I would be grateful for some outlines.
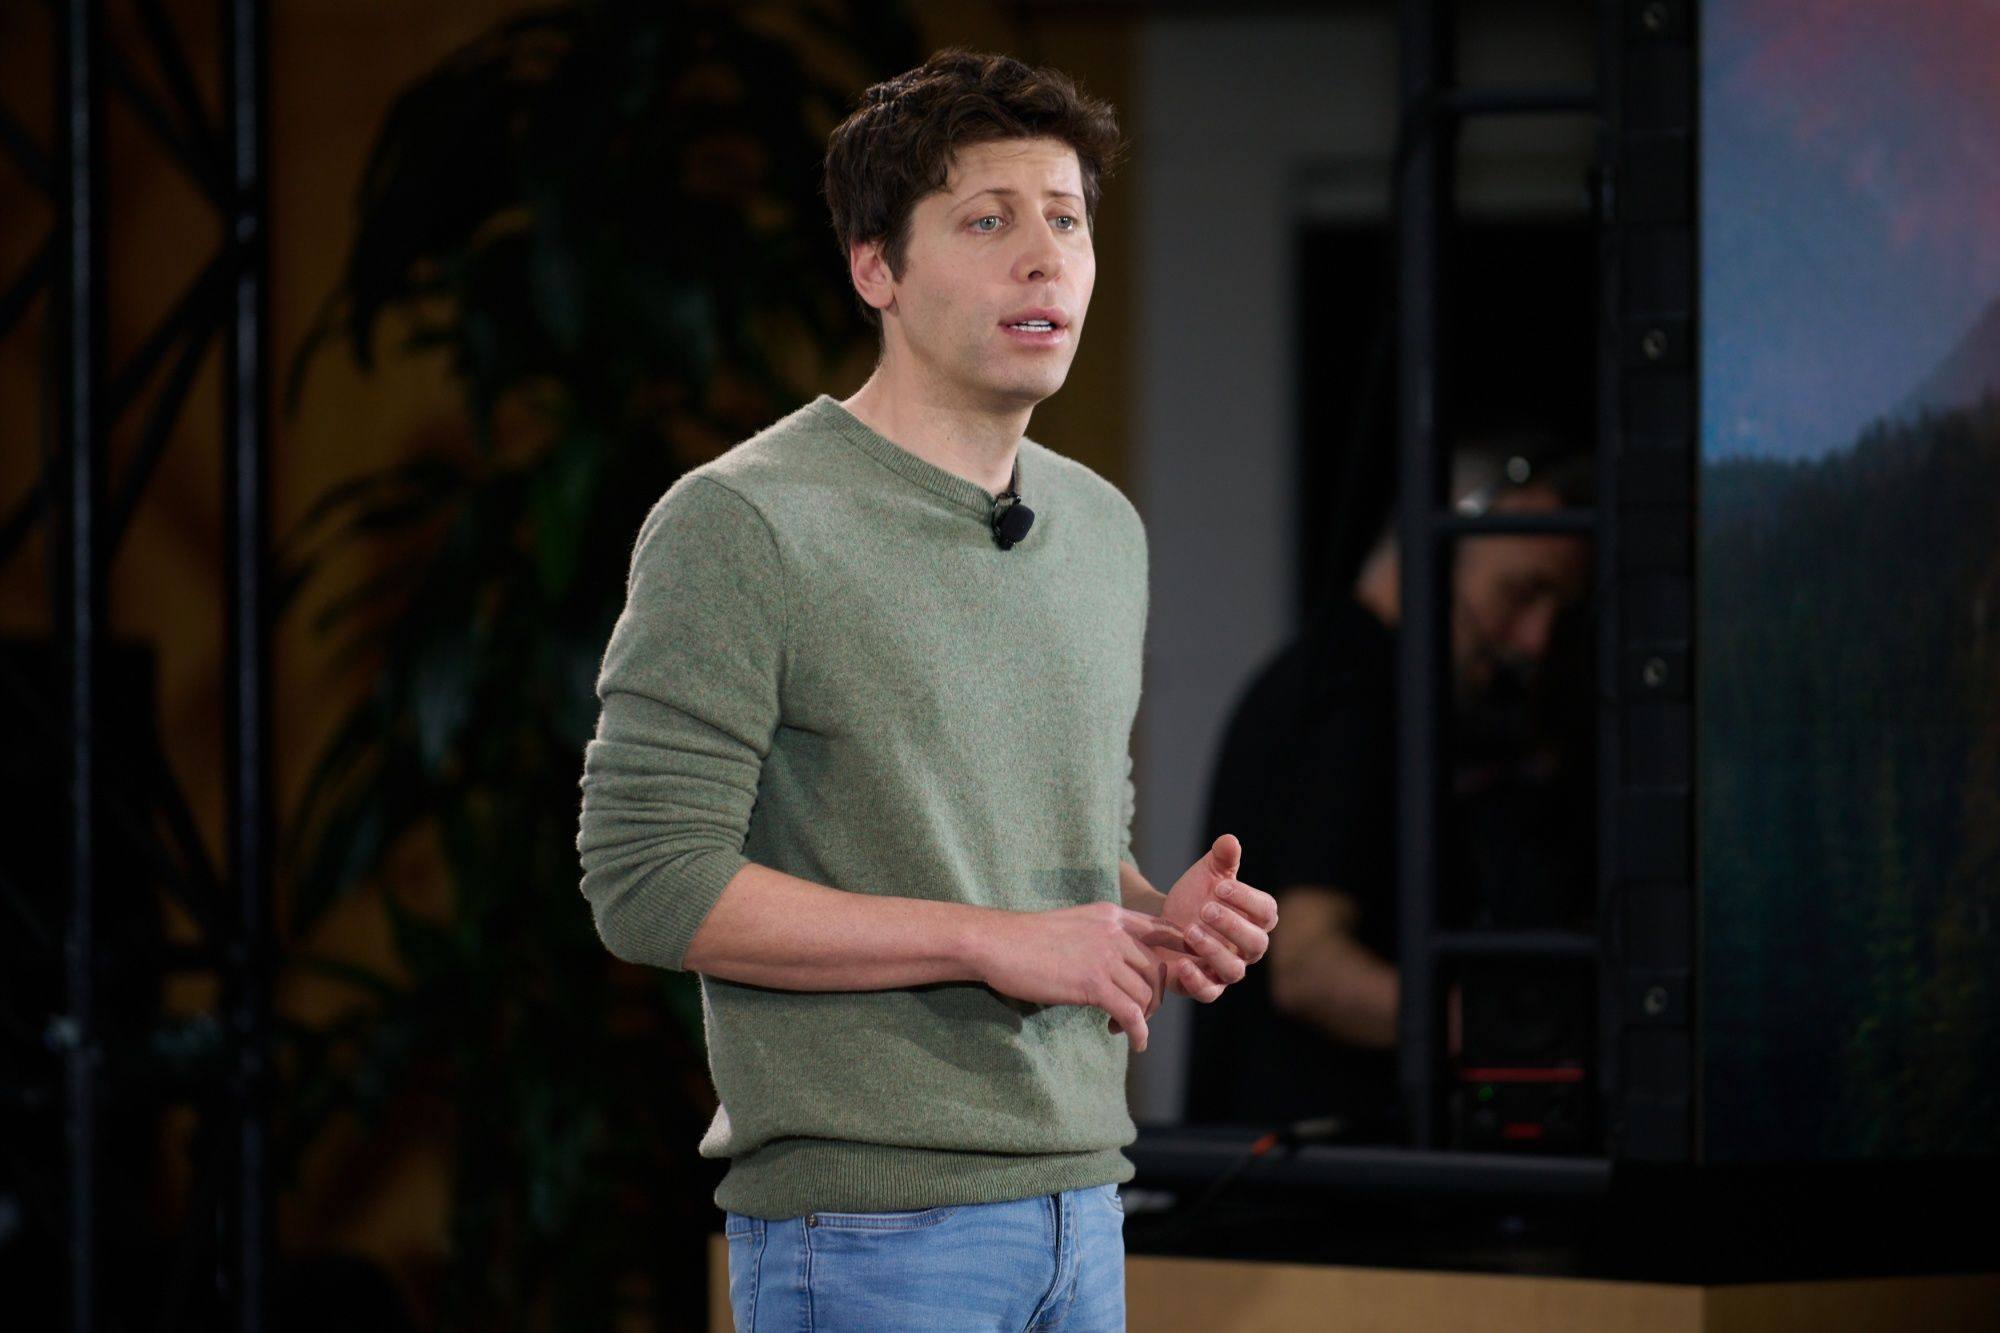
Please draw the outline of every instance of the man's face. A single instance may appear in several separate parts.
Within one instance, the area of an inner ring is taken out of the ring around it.
[[[1490,688],[1503,669],[1525,678],[1537,668],[1548,652],[1553,624],[1559,611],[1582,595],[1587,580],[1587,543],[1579,537],[1564,535],[1509,535],[1461,538],[1454,572],[1453,643],[1456,694],[1461,705],[1469,704]],[[1559,507],[1559,498],[1546,488],[1526,487],[1501,493],[1492,507],[1497,511],[1549,510]]]
[[[1080,167],[1074,149],[1057,139],[996,140],[967,146],[955,154],[945,187],[915,203],[902,280],[891,283],[892,305],[883,311],[885,337],[940,397],[996,411],[1032,407],[1062,387],[1077,346],[1095,279],[1094,251],[1086,220]],[[1054,330],[1036,333],[1007,327],[1029,310],[1053,311]]]

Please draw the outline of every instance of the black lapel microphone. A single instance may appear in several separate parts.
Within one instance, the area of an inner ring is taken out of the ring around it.
[[[1018,477],[1018,459],[1007,489],[997,497],[990,523],[996,542],[1002,550],[1009,549],[1026,536],[1033,522],[1034,512],[1023,503],[1017,489]]]

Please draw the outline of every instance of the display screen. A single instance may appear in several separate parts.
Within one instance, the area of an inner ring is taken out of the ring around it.
[[[2000,3],[1714,0],[1701,6],[1701,383],[1697,645],[1701,910],[1701,1154],[1715,1162],[1903,1158],[1994,1152],[2000,1145],[2000,74]]]

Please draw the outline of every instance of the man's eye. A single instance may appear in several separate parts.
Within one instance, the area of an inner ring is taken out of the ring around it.
[[[1057,220],[1066,220],[1074,224],[1067,230],[1076,231],[1081,224],[1080,220],[1073,215],[1063,215]]]
[[[988,215],[988,216],[977,219],[974,225],[976,226],[987,221],[999,221],[998,215]]]

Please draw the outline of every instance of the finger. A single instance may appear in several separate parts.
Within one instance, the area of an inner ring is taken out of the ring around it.
[[[1148,980],[1152,958],[1141,949],[1139,959],[1124,957],[1113,963],[1109,970],[1109,978],[1119,990],[1143,1009],[1151,1001],[1151,987]]]
[[[1145,1050],[1148,1034],[1146,1021],[1140,1006],[1129,997],[1120,992],[1110,997],[1106,1007],[1113,1017],[1109,1029],[1115,1033],[1122,1029],[1135,1053]]]
[[[1225,879],[1233,879],[1239,871],[1241,859],[1241,843],[1233,834],[1225,833],[1218,836],[1212,845],[1208,855],[1211,868],[1216,875]]]
[[[1276,925],[1278,912],[1275,897],[1239,880],[1231,879],[1217,886],[1217,894],[1221,901],[1240,913],[1254,924],[1267,931]]]
[[[1186,932],[1190,951],[1206,957],[1210,950],[1196,947],[1197,932],[1202,939],[1222,942],[1226,947],[1233,944],[1235,931],[1243,919],[1225,904],[1212,902],[1203,907],[1196,921],[1190,923]]]
[[[1151,994],[1143,1015],[1149,1020],[1163,1003],[1168,980],[1168,965],[1160,956],[1155,955],[1153,968],[1149,975],[1151,986]]]
[[[1091,1003],[1109,1015],[1108,1029],[1112,1034],[1124,1033],[1131,1040],[1136,1032],[1144,1032],[1146,1014],[1128,979],[1129,968],[1115,963],[1109,970],[1107,979],[1101,979],[1091,988]],[[1143,1049],[1142,1043],[1134,1041],[1134,1051]]]
[[[1229,908],[1222,908],[1212,920],[1204,909],[1203,919],[1197,927],[1191,927],[1189,933],[1192,941],[1196,929],[1200,930],[1203,938],[1214,937],[1227,943],[1245,963],[1257,962],[1269,948],[1268,934],[1245,917]],[[1209,950],[1200,949],[1205,956],[1213,956]]]
[[[1145,949],[1145,964],[1141,974],[1147,988],[1147,994],[1142,1006],[1144,1017],[1150,1020],[1164,1002],[1168,978],[1168,960],[1181,956],[1176,954],[1164,954],[1152,949]]]
[[[1214,932],[1201,926],[1190,927],[1189,938],[1198,952],[1199,962],[1209,976],[1225,984],[1233,984],[1243,979],[1249,959],[1240,955],[1234,947]]]
[[[1184,993],[1201,1003],[1210,1003],[1220,996],[1226,987],[1207,973],[1199,962],[1191,957],[1177,962],[1177,975]]]
[[[1155,1009],[1163,998],[1163,990],[1179,960],[1195,956],[1186,949],[1167,946],[1143,946],[1133,961],[1152,989],[1152,1003]]]
[[[1232,878],[1219,882],[1215,890],[1216,898],[1261,928],[1268,929],[1277,921],[1277,902],[1275,897],[1240,880]]]
[[[1128,936],[1122,954],[1146,976],[1151,977],[1157,964],[1192,952],[1177,927],[1172,934],[1160,933],[1149,933],[1147,942]]]
[[[1182,929],[1178,924],[1162,916],[1128,909],[1122,921],[1128,935],[1141,945],[1186,950]]]

